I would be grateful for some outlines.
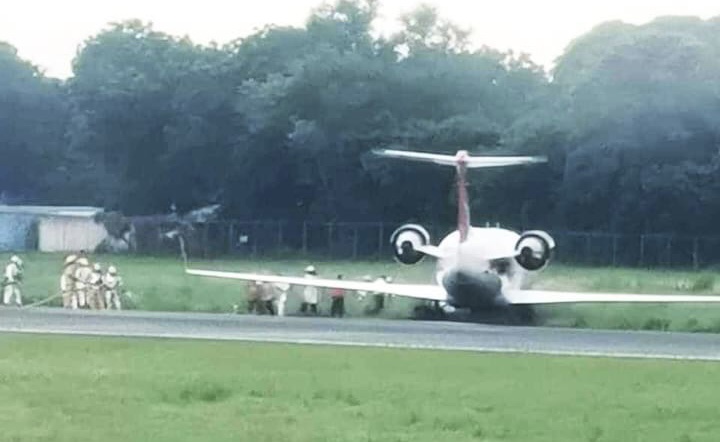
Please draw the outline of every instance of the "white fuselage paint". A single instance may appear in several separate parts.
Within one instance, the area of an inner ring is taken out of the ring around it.
[[[523,289],[528,281],[530,272],[521,267],[513,257],[515,253],[515,248],[521,236],[516,232],[500,228],[485,228],[471,227],[466,241],[460,243],[460,235],[458,231],[454,231],[445,237],[438,246],[441,256],[437,261],[435,277],[436,282],[445,288],[450,297],[450,304],[456,307],[468,307],[466,300],[462,302],[457,285],[453,283],[456,274],[469,278],[464,284],[466,290],[473,292],[471,296],[486,297],[485,301],[491,301],[490,296],[501,303],[504,298],[502,293],[506,289]],[[485,284],[486,275],[496,275],[500,281],[499,288],[493,284]],[[503,269],[494,264],[499,260],[505,260],[505,268]]]

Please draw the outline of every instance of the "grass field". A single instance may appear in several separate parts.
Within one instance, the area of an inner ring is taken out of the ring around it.
[[[217,280],[186,276],[178,259],[119,256],[98,256],[97,260],[105,264],[111,262],[118,266],[132,297],[124,299],[127,307],[148,310],[230,312],[234,303],[244,308],[245,285],[239,281]],[[545,325],[624,329],[659,329],[720,332],[720,306],[694,305],[638,305],[617,304],[613,305],[574,305],[542,307],[538,309],[540,323]],[[538,277],[533,287],[564,290],[702,294],[713,293],[716,289],[717,273],[708,270],[703,272],[609,268],[594,268],[572,267],[554,264]],[[323,276],[334,277],[340,272],[347,278],[360,278],[364,275],[391,275],[399,282],[430,282],[433,268],[429,260],[415,266],[402,266],[392,261],[373,262],[326,261],[312,260]],[[62,259],[61,255],[35,253],[24,256],[26,263],[26,280],[24,288],[26,302],[45,298],[58,290]],[[298,275],[309,261],[301,259],[289,260],[269,260],[199,261],[192,264],[198,267],[229,270],[272,271]],[[405,319],[410,316],[414,302],[394,297],[381,316]],[[349,315],[354,316],[362,315],[366,306],[351,297],[347,300]],[[290,296],[288,311],[293,312],[297,309],[298,297]],[[325,312],[330,307],[323,305]]]
[[[717,399],[720,394],[720,364],[712,363],[480,354],[472,353],[184,341],[0,335],[0,440],[11,442],[153,441],[158,442],[209,441],[462,441],[573,442],[630,441],[715,442],[720,432],[717,416]]]

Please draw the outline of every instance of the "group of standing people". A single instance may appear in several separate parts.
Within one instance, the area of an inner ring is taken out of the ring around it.
[[[95,310],[112,309],[121,310],[120,292],[122,285],[122,279],[119,275],[115,266],[110,265],[105,273],[99,263],[91,265],[86,253],[82,252],[78,254],[71,254],[65,258],[63,270],[60,279],[60,286],[63,304],[63,308],[74,309],[82,308]]]
[[[290,285],[285,283],[271,283],[257,281],[248,283],[248,313],[265,314],[284,316],[287,299]],[[323,289],[312,285],[307,285],[303,287],[299,312],[302,315],[311,315],[316,316],[319,312],[318,307]],[[331,317],[343,317],[345,313],[345,298],[348,290],[338,288],[328,289],[328,294],[331,301],[330,312]],[[361,302],[369,295],[372,299],[372,305],[365,309],[365,314],[378,314],[384,308],[386,293],[356,291],[358,298]],[[317,269],[312,265],[305,267],[305,279],[317,279]],[[383,284],[393,282],[391,277],[381,276],[374,281]],[[365,276],[363,281],[372,282],[371,276]],[[342,280],[344,275],[338,274],[337,279]]]
[[[248,313],[267,314],[281,316],[285,316],[285,304],[287,300],[287,293],[289,290],[289,284],[275,283],[266,283],[258,281],[254,282],[250,282],[247,289],[248,297],[247,295],[248,302],[247,309]]]

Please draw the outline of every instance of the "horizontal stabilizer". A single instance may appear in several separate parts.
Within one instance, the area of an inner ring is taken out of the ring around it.
[[[460,151],[455,155],[450,155],[387,149],[377,149],[372,152],[379,156],[431,163],[442,165],[455,166],[462,162],[469,168],[486,168],[541,163],[546,162],[547,158],[543,156],[471,156],[465,151]]]

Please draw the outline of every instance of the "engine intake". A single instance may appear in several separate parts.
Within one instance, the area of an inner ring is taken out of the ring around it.
[[[555,242],[551,236],[546,232],[542,231],[529,231],[522,234],[515,247],[517,253],[515,258],[519,265],[529,271],[537,271],[545,267],[550,261],[555,246]]]
[[[430,235],[424,227],[414,224],[407,224],[400,227],[393,232],[390,239],[393,249],[394,255],[396,260],[403,264],[410,265],[415,264],[421,261],[425,255],[416,248],[430,244]]]

